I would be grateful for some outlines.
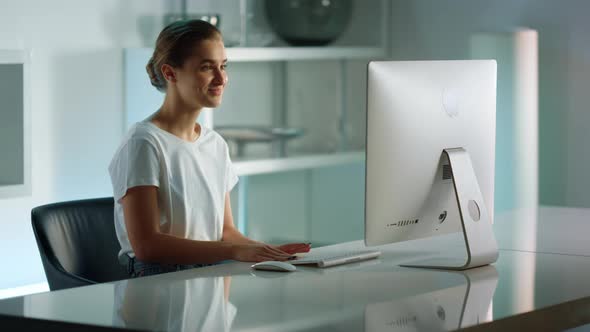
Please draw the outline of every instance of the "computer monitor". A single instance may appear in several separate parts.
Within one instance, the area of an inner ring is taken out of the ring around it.
[[[406,265],[411,266],[460,270],[489,264],[497,261],[498,251],[492,228],[493,213],[496,94],[496,62],[492,60],[468,60],[464,61],[375,61],[368,64],[367,99],[367,131],[365,217],[365,242],[367,246],[379,245],[458,232],[462,232],[467,251],[467,258],[438,258]]]

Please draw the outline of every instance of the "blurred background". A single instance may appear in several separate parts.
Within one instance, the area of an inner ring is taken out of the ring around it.
[[[19,292],[48,289],[31,226],[30,211],[35,206],[65,200],[113,196],[107,166],[128,127],[155,112],[164,96],[151,87],[144,69],[159,31],[169,22],[184,18],[204,18],[221,28],[228,53],[230,79],[221,108],[205,111],[200,121],[219,130],[228,140],[241,182],[232,192],[233,212],[241,229],[250,237],[268,242],[309,241],[316,246],[363,238],[366,67],[368,60],[430,60],[490,58],[498,59],[498,95],[495,212],[537,205],[589,207],[590,157],[586,145],[590,140],[590,44],[586,14],[590,9],[590,2],[579,0],[558,1],[548,0],[316,0],[211,0],[207,1],[121,0],[22,0],[16,1],[0,0],[0,88],[0,205],[0,297],[15,289]],[[27,67],[20,74],[2,63],[2,54],[22,53]],[[23,79],[27,82],[24,90],[9,90]]]

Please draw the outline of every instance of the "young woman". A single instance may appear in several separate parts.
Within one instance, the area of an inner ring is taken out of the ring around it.
[[[204,107],[214,108],[220,105],[225,87],[228,81],[226,70],[227,59],[221,34],[215,27],[204,21],[193,20],[174,23],[164,28],[158,37],[153,55],[146,67],[152,85],[166,94],[163,105],[151,116],[133,126],[124,138],[109,167],[115,200],[115,223],[117,235],[122,248],[118,257],[127,261],[130,276],[139,276],[161,273],[212,264],[225,260],[254,262],[272,260],[288,260],[294,253],[310,251],[309,245],[302,243],[274,246],[254,241],[242,235],[234,226],[229,193],[238,180],[230,160],[227,145],[216,132],[195,122]]]

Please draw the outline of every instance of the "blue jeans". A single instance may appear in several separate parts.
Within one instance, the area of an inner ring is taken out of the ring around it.
[[[164,264],[143,262],[138,260],[134,257],[133,258],[129,257],[127,267],[127,271],[129,275],[133,278],[154,275],[171,272],[184,270],[208,266],[216,265],[218,263],[208,264],[191,264],[187,265],[181,264]]]

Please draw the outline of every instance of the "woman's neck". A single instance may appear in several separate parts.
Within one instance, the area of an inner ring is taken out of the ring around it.
[[[158,127],[169,132],[182,139],[190,142],[195,141],[201,135],[201,127],[195,122],[203,108],[191,109],[167,97],[162,106],[151,120]]]

